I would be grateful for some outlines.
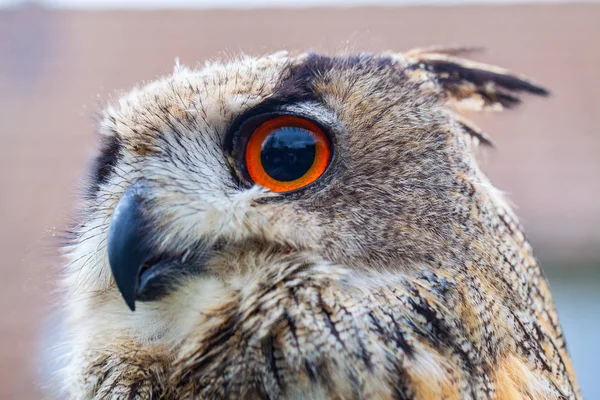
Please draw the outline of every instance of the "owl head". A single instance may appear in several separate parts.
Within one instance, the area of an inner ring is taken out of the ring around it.
[[[169,334],[175,325],[181,333],[182,314],[198,309],[230,284],[242,291],[249,276],[265,273],[271,260],[289,255],[362,271],[417,271],[482,256],[493,243],[490,221],[498,210],[511,211],[477,166],[474,150],[478,144],[490,145],[486,135],[456,112],[465,110],[502,109],[518,104],[517,92],[545,95],[546,91],[528,79],[499,68],[458,58],[459,49],[420,49],[402,53],[331,56],[309,53],[291,56],[283,52],[259,58],[243,57],[227,63],[209,63],[197,71],[178,66],[173,74],[130,92],[104,111],[99,128],[103,143],[93,168],[79,224],[74,229],[66,282],[81,319],[103,314],[91,329],[125,328],[135,336],[149,341]]]

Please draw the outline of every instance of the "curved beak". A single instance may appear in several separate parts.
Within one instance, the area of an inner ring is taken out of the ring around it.
[[[144,209],[143,182],[137,180],[122,195],[112,215],[109,228],[107,245],[110,267],[117,286],[130,310],[135,311],[135,301],[138,296],[139,276],[144,265],[149,261],[153,255],[150,230],[147,221],[147,214]]]
[[[148,208],[148,188],[146,180],[140,179],[127,188],[121,197],[111,217],[107,240],[108,257],[113,277],[122,296],[129,308],[135,312],[135,301],[152,301],[157,300],[168,293],[184,277],[201,273],[204,261],[209,249],[207,241],[201,237],[191,241],[183,252],[174,250],[178,247],[173,245],[173,252],[168,249],[159,250],[162,246],[158,246],[156,240],[160,236],[149,215]]]

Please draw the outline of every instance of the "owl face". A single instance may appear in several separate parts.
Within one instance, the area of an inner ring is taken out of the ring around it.
[[[460,49],[420,49],[401,54],[338,56],[277,54],[260,58],[247,57],[194,70],[177,67],[173,74],[129,93],[105,111],[99,128],[103,144],[94,166],[79,225],[74,229],[65,278],[69,361],[64,371],[66,398],[393,398],[566,398],[577,390],[550,293],[515,217],[508,206],[479,169],[473,152],[478,143],[490,144],[487,135],[455,112],[462,110],[501,109],[517,104],[517,92],[547,93],[536,84],[506,70],[457,58]]]
[[[516,100],[508,90],[543,90],[502,70],[487,70],[478,64],[462,64],[450,56],[425,52],[332,57],[310,54],[293,57],[281,53],[261,58],[244,58],[228,64],[210,64],[197,71],[178,67],[174,74],[121,97],[117,105],[106,110],[100,129],[104,144],[97,159],[72,254],[68,284],[82,293],[102,293],[98,307],[110,307],[116,314],[126,312],[121,296],[130,309],[139,309],[129,328],[138,331],[154,325],[146,337],[159,335],[176,314],[173,304],[192,303],[198,306],[229,284],[241,289],[246,275],[259,273],[272,256],[295,253],[362,271],[410,270],[423,265],[439,265],[469,253],[473,236],[485,243],[486,229],[471,218],[475,204],[495,197],[495,193],[477,167],[472,150],[483,134],[454,116],[451,107],[462,103],[472,107],[507,106]],[[155,320],[140,325],[139,314]]]

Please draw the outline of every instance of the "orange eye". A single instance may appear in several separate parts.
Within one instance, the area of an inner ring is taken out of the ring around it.
[[[330,144],[325,133],[314,122],[298,117],[285,115],[271,119],[261,124],[252,134],[247,144],[245,154],[246,168],[251,179],[257,184],[276,192],[287,192],[301,188],[313,182],[321,176],[328,166],[331,156]]]

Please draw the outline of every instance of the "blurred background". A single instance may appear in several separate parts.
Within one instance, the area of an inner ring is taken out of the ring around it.
[[[547,86],[554,94],[547,99],[527,98],[523,106],[510,112],[477,116],[477,121],[494,139],[498,147],[480,155],[486,172],[514,203],[551,283],[579,379],[586,399],[600,399],[600,344],[600,4],[547,3],[523,4],[496,1],[492,4],[471,4],[432,0],[419,1],[383,0],[372,6],[367,0],[301,0],[275,2],[264,0],[147,1],[55,0],[31,2],[0,0],[0,255],[0,399],[40,399],[45,365],[38,356],[44,347],[51,345],[52,306],[55,301],[56,277],[60,260],[56,246],[76,202],[82,175],[95,147],[94,118],[99,109],[133,86],[171,72],[176,58],[190,67],[210,58],[227,57],[239,52],[262,54],[284,49],[299,51],[310,49],[327,52],[400,50],[435,44],[461,44],[483,46],[488,50],[474,58],[525,73]]]

